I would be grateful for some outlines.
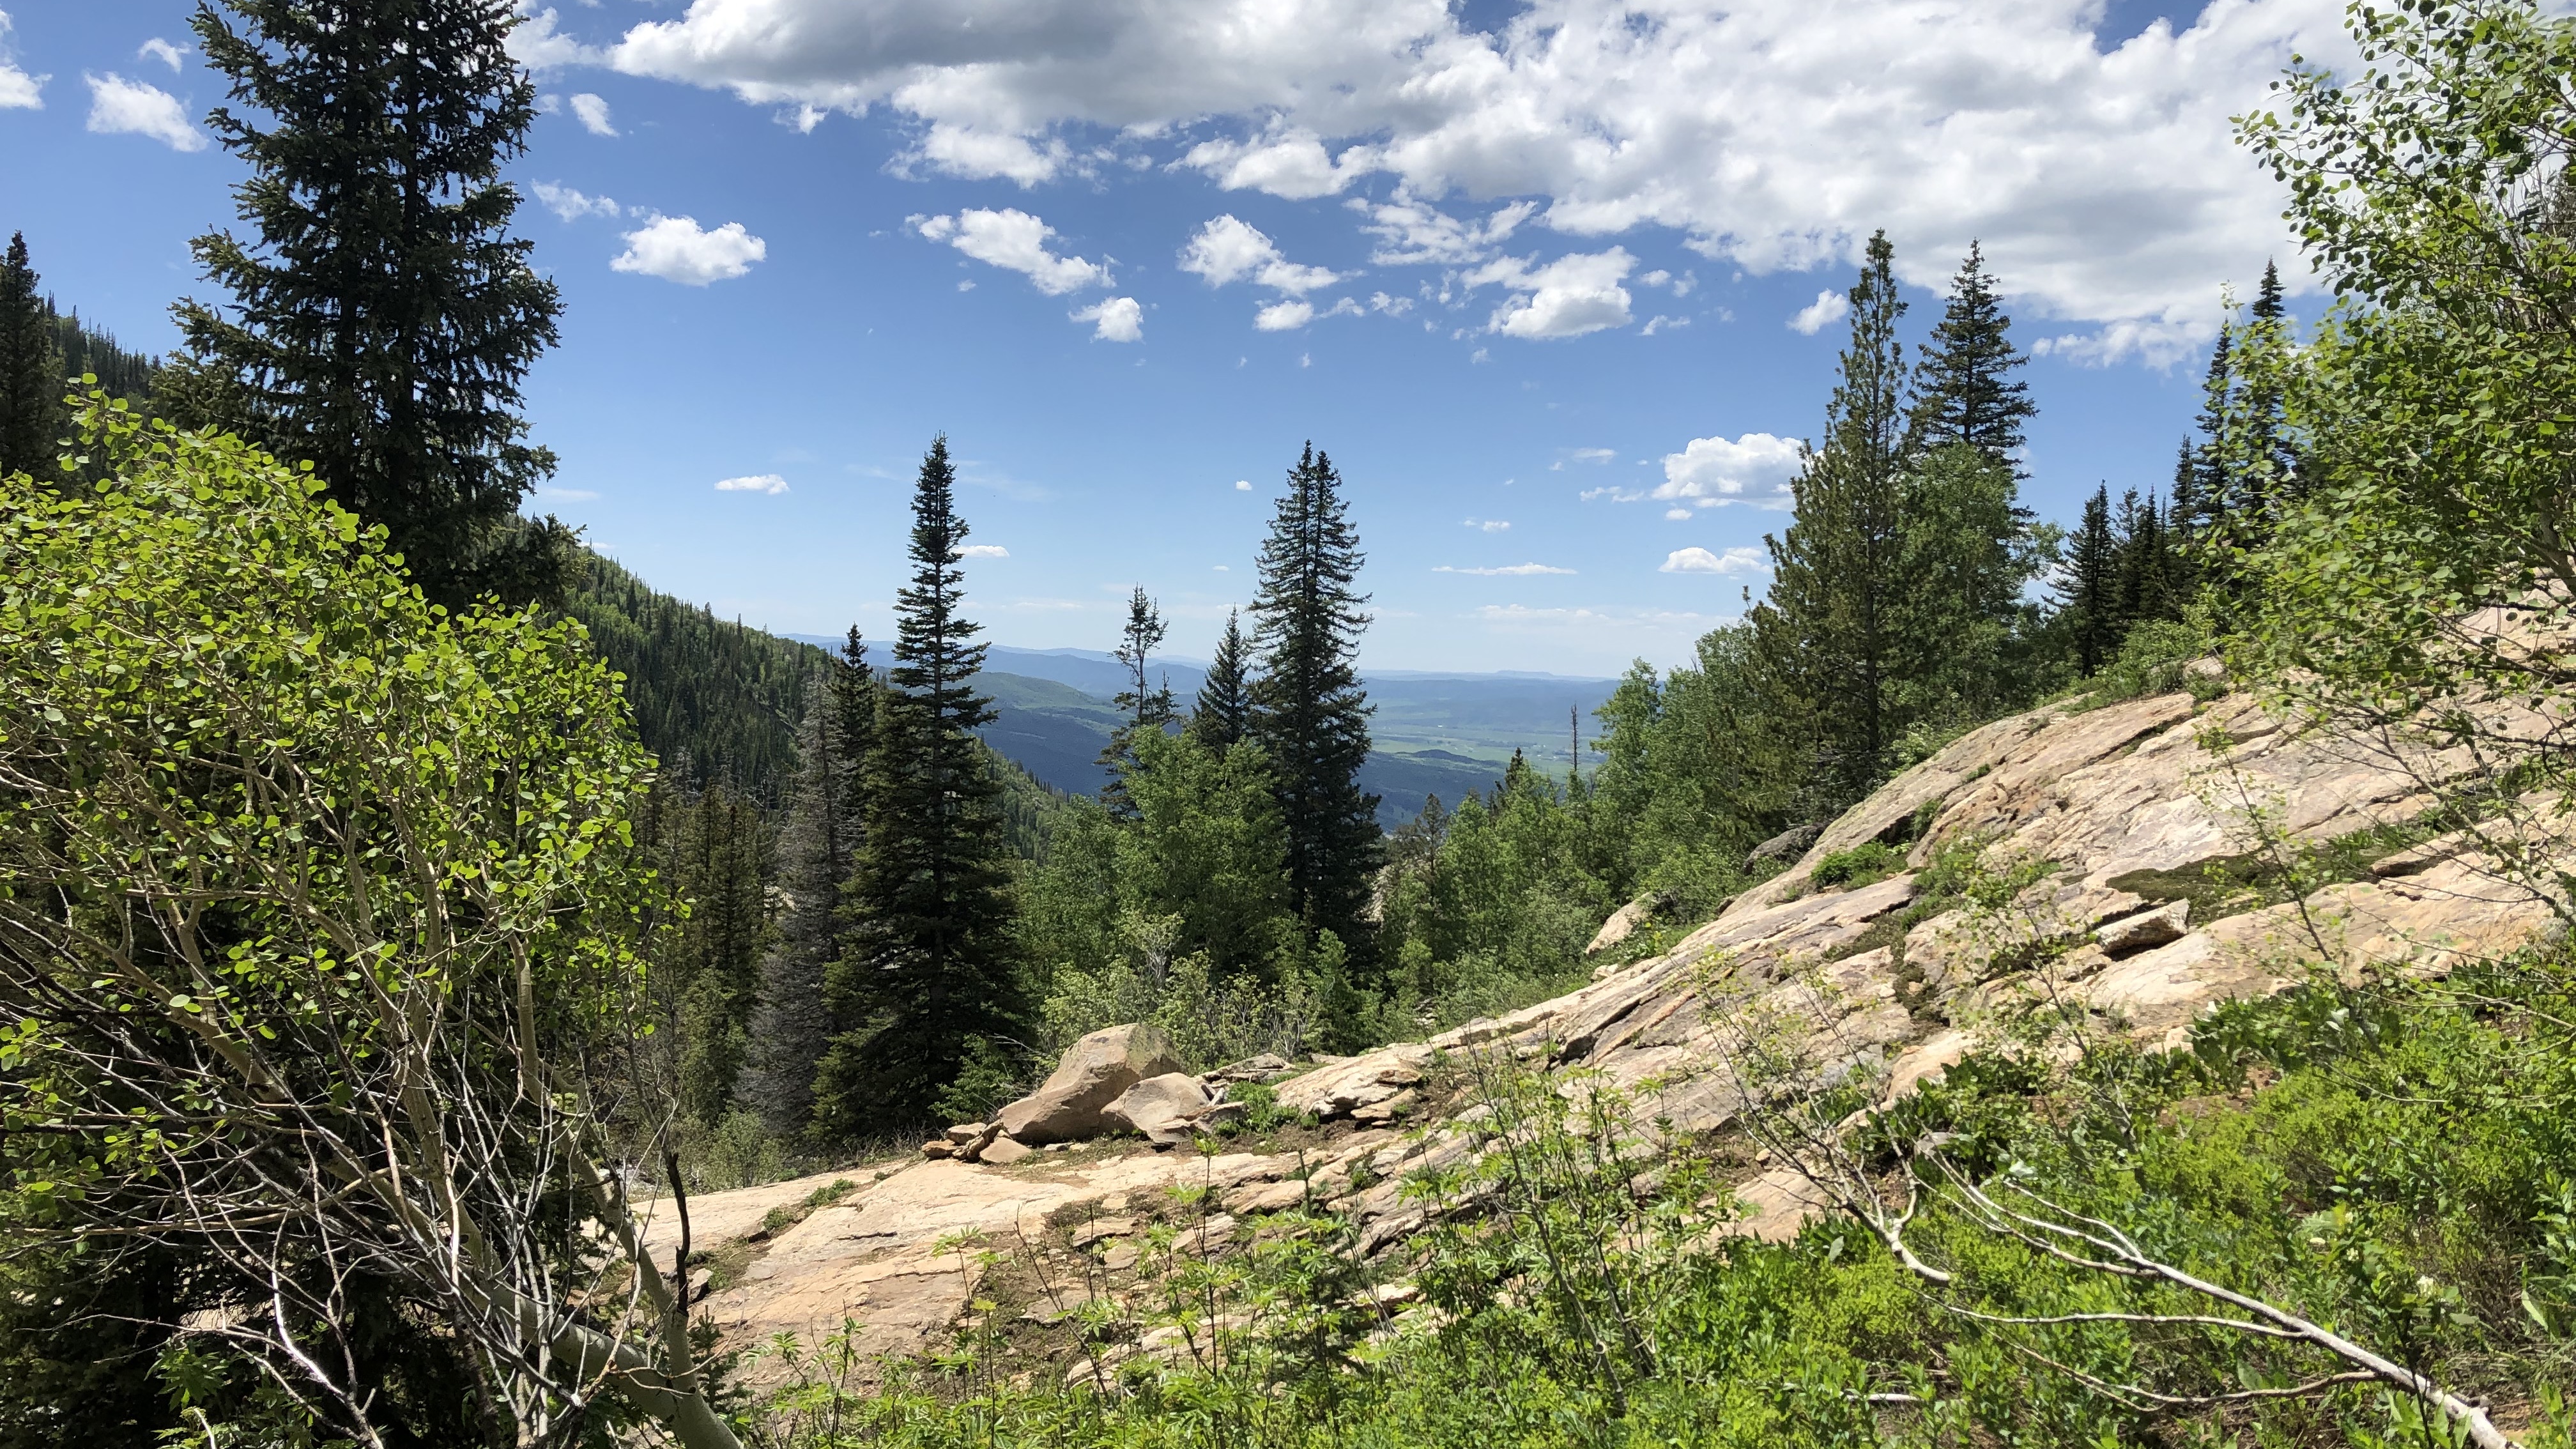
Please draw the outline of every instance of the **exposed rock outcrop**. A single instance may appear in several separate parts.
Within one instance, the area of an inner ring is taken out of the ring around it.
[[[1272,1085],[1280,1108],[1326,1124],[1300,1152],[1201,1154],[1136,1150],[1104,1160],[1030,1150],[1128,1127],[1166,1137],[1223,1110],[1147,1027],[1087,1036],[1040,1091],[1005,1110],[978,1163],[915,1161],[780,1234],[739,1284],[713,1293],[708,1307],[729,1342],[862,1320],[867,1350],[916,1348],[951,1321],[968,1292],[962,1255],[936,1247],[960,1233],[1028,1234],[1066,1205],[1191,1184],[1235,1222],[1306,1202],[1349,1215],[1361,1252],[1386,1250],[1421,1226],[1423,1207],[1402,1190],[1407,1173],[1463,1162],[1483,1141],[1467,1116],[1400,1132],[1383,1125],[1436,1096],[1447,1068],[1479,1051],[1548,1068],[1591,1070],[1685,1133],[1727,1126],[1744,1106],[1727,1062],[1752,1026],[1797,1041],[1824,1072],[1865,1071],[1884,1101],[1936,1079],[2041,995],[2090,1008],[2100,1027],[2172,1047],[2215,1001],[2278,990],[2320,963],[2346,972],[2394,964],[2419,973],[2523,947],[2556,926],[2549,904],[2500,878],[2465,836],[2398,847],[2297,903],[2212,885],[2212,868],[2259,883],[2262,846],[2246,826],[2257,809],[2292,841],[2397,839],[2431,805],[2424,784],[2468,762],[2390,758],[2360,745],[2286,731],[2241,696],[2204,705],[2182,692],[2084,711],[2048,708],[1988,724],[1922,762],[1805,842],[1799,859],[1660,955],[1620,967],[1569,995],[1433,1037],[1318,1064]],[[1928,867],[1966,852],[2033,881],[2002,913],[1926,896]],[[1738,1230],[1783,1238],[1822,1206],[1796,1173],[1775,1167],[1736,1189],[1750,1213]],[[1819,888],[1812,873],[1823,857],[1873,840],[1906,847],[1904,872],[1854,889]],[[711,1244],[761,1219],[716,1197],[692,1205],[697,1242]],[[1256,1059],[1208,1076],[1207,1082],[1266,1080],[1290,1064]],[[1137,1250],[1110,1235],[1083,1248],[1117,1271]]]

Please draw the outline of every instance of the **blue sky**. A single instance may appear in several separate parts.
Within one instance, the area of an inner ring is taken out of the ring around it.
[[[2190,419],[2223,284],[2246,290],[2268,254],[2288,257],[2275,189],[2228,140],[2228,123],[2296,51],[2339,54],[2334,4],[2262,0],[2175,11],[2037,0],[1751,0],[1734,6],[1330,0],[607,0],[536,9],[520,40],[550,105],[512,174],[530,194],[520,225],[566,298],[562,345],[530,378],[531,429],[563,462],[539,501],[659,587],[781,632],[889,631],[912,467],[938,430],[963,461],[974,542],[969,608],[1003,644],[1108,648],[1128,589],[1141,583],[1172,615],[1174,653],[1204,655],[1228,605],[1242,602],[1278,480],[1311,437],[1347,477],[1378,614],[1364,656],[1376,668],[1614,672],[1635,656],[1671,664],[1754,589],[1796,440],[1818,430],[1842,333],[1833,305],[1871,228],[1891,231],[1919,335],[1969,238],[1981,238],[2034,360],[2029,502],[2064,519],[2094,485],[2161,486]],[[48,290],[141,348],[169,346],[168,302],[196,292],[186,239],[229,219],[239,168],[195,123],[222,93],[193,52],[179,0],[15,0],[0,62],[0,227],[25,230]]]

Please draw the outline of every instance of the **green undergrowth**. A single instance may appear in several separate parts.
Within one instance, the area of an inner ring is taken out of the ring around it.
[[[2202,1323],[2125,1321],[2116,1315],[2238,1315],[2181,1289],[2085,1269],[1977,1219],[1966,1186],[2039,1215],[2116,1227],[2157,1260],[2326,1325],[2477,1400],[2528,1449],[2566,1449],[2576,1347],[2576,961],[2553,953],[2433,985],[2317,986],[2207,1014],[2184,1051],[2152,1056],[2097,1040],[2071,1063],[2041,1022],[2017,1045],[1966,1061],[1899,1109],[1866,1119],[1857,1169],[1893,1202],[1914,1162],[1923,1199],[1903,1238],[1947,1286],[1910,1272],[1850,1216],[1820,1217],[1780,1244],[1712,1234],[1733,1209],[1722,1185],[1756,1171],[1745,1137],[1695,1138],[1650,1166],[1640,1144],[1652,1135],[1606,1087],[1568,1092],[1489,1066],[1469,1089],[1499,1150],[1410,1186],[1431,1218],[1372,1273],[1407,1278],[1422,1297],[1400,1315],[1355,1311],[1347,1230],[1329,1217],[1288,1215],[1250,1225],[1253,1249],[1191,1269],[1190,1291],[1137,1294],[1129,1336],[1182,1324],[1212,1351],[1159,1370],[1133,1358],[1089,1387],[1063,1388],[1064,1366],[987,1356],[973,1369],[910,1366],[876,1394],[799,1381],[799,1415],[767,1421],[776,1445],[1291,1446],[2355,1445],[2373,1449],[2465,1442],[2411,1399],[2373,1383],[2331,1382],[2307,1392],[2204,1402],[2329,1379],[2349,1366],[2307,1346]],[[1815,1108],[1824,1121],[1871,1097],[1867,1081],[1845,1076]],[[1239,1334],[1215,1326],[1228,1311],[1252,1315]]]

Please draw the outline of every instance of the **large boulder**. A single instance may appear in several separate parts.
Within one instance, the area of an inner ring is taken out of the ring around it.
[[[1152,1077],[1131,1087],[1104,1110],[1103,1116],[1110,1124],[1140,1133],[1158,1145],[1176,1145],[1190,1140],[1195,1119],[1210,1108],[1210,1097],[1196,1077],[1178,1071]]]
[[[1107,1028],[1084,1036],[1068,1050],[1053,1073],[1037,1091],[1005,1107],[996,1119],[1002,1133],[1026,1145],[1086,1140],[1113,1130],[1102,1114],[1108,1106],[1141,1080],[1186,1070],[1165,1034],[1152,1025],[1140,1023]]]
[[[1596,954],[1624,943],[1640,925],[1673,906],[1675,902],[1669,892],[1655,891],[1641,896],[1618,909],[1603,925],[1585,948],[1585,955]]]

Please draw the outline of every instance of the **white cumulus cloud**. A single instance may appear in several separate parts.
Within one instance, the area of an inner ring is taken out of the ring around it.
[[[613,137],[620,134],[612,123],[609,103],[599,95],[586,93],[572,95],[569,100],[570,108],[586,130],[595,135]]]
[[[1825,327],[1843,319],[1849,312],[1848,296],[1842,292],[1827,290],[1818,292],[1815,301],[1792,316],[1786,324],[1789,329],[1812,337]]]
[[[632,25],[605,56],[620,71],[729,90],[747,103],[815,116],[887,108],[905,123],[899,165],[1023,182],[1103,173],[1102,138],[1129,149],[1171,136],[1187,165],[1223,184],[1312,199],[1381,177],[1395,200],[1364,203],[1365,223],[1386,229],[1384,254],[1460,266],[1486,259],[1458,217],[1508,199],[1533,199],[1528,223],[1594,239],[1659,228],[1714,258],[1759,274],[1848,262],[1874,227],[1889,229],[1906,282],[1938,287],[1974,237],[2025,317],[2059,319],[2097,355],[2154,355],[2213,327],[2220,283],[2248,283],[2267,255],[2289,251],[2276,184],[2233,146],[2229,116],[2256,107],[2294,53],[2342,71],[2353,59],[2336,0],[2214,0],[2124,37],[2108,33],[2100,0],[2016,0],[1964,7],[1907,0],[1656,0],[1534,0],[1491,29],[1475,29],[1445,0],[696,0],[682,14]],[[573,49],[548,22],[515,38],[530,54]]]
[[[42,109],[41,89],[51,76],[31,74],[18,65],[9,38],[13,27],[7,12],[0,10],[0,109]]]
[[[1295,330],[1304,326],[1316,316],[1313,305],[1301,299],[1288,299],[1262,307],[1256,314],[1255,323],[1257,329],[1265,331]]]
[[[192,126],[178,98],[145,82],[130,81],[113,72],[104,76],[84,75],[92,94],[92,107],[86,122],[89,132],[105,134],[136,133],[159,141],[180,152],[195,152],[207,146],[206,137]]]
[[[1659,568],[1661,572],[1730,575],[1769,571],[1770,566],[1763,550],[1752,547],[1731,547],[1720,554],[1701,547],[1688,547],[1671,552]]]
[[[1227,190],[1254,189],[1290,199],[1309,199],[1337,193],[1375,168],[1376,157],[1372,147],[1350,146],[1338,159],[1328,154],[1320,136],[1300,128],[1284,128],[1250,141],[1215,140],[1195,145],[1180,163],[1207,173]]]
[[[1494,567],[1467,567],[1435,566],[1433,572],[1480,576],[1572,575],[1576,570],[1532,562],[1515,565]]]
[[[1803,464],[1803,443],[1764,432],[1749,432],[1736,439],[1713,437],[1690,440],[1682,452],[1664,455],[1664,481],[1644,497],[1698,508],[1740,503],[1769,508],[1788,507],[1790,482]]]
[[[616,202],[606,196],[592,197],[574,188],[543,181],[532,184],[531,191],[537,201],[564,221],[569,222],[594,215],[616,219],[623,211]]]
[[[155,37],[145,41],[137,50],[137,59],[149,58],[160,60],[175,73],[182,68],[182,56],[188,53],[189,48],[176,46],[162,38]]]
[[[1629,292],[1620,284],[1636,262],[1623,248],[1614,247],[1603,253],[1567,255],[1540,268],[1521,258],[1501,257],[1464,274],[1469,286],[1502,285],[1515,295],[1490,318],[1489,331],[1532,340],[1566,338],[1627,324],[1631,319]]]
[[[654,216],[643,227],[623,234],[627,249],[610,261],[613,270],[657,277],[686,285],[701,286],[745,275],[752,264],[766,259],[766,243],[738,222],[728,222],[712,230],[702,229],[693,217]]]
[[[991,544],[967,545],[960,550],[960,558],[983,559],[1002,559],[1010,557],[1007,547]]]
[[[761,474],[722,479],[714,485],[717,491],[758,493],[772,496],[786,493],[790,489],[786,479],[777,474]]]
[[[1069,314],[1071,321],[1093,323],[1095,339],[1116,342],[1135,342],[1142,339],[1142,305],[1133,297],[1114,297]]]
[[[1235,491],[1247,492],[1252,491],[1252,486],[1248,480],[1237,480],[1233,486]]]
[[[971,258],[1028,276],[1043,294],[1060,295],[1111,282],[1107,267],[1077,256],[1057,256],[1045,244],[1057,233],[1037,216],[1010,207],[998,210],[969,208],[954,215],[916,216],[906,221],[924,239],[947,243]]]
[[[1248,278],[1257,285],[1299,296],[1340,280],[1340,275],[1324,267],[1300,265],[1287,261],[1271,238],[1229,213],[1207,221],[1180,252],[1180,267],[1217,287]]]
[[[1482,520],[1471,518],[1462,521],[1465,527],[1489,533],[1507,531],[1511,526],[1510,522],[1505,520]]]

